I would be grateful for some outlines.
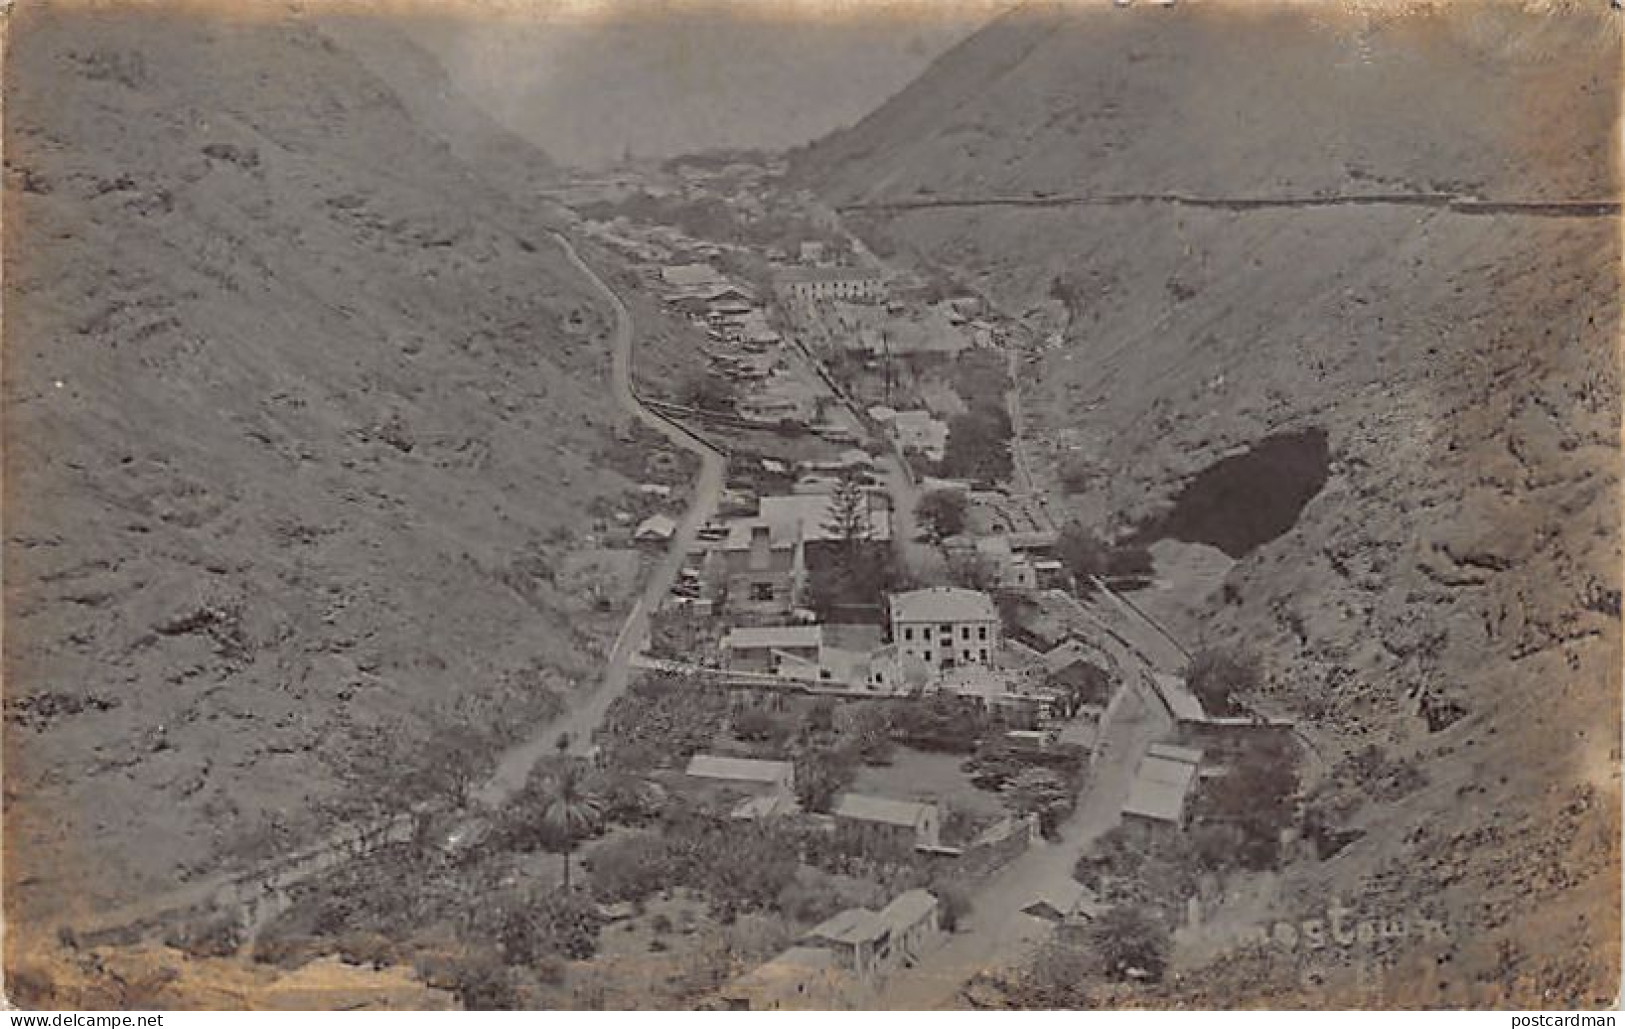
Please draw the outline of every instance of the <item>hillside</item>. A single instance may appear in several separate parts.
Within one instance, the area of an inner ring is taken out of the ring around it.
[[[1453,204],[1437,194],[1520,203],[1617,200],[1619,17],[1601,4],[1422,6],[1403,16],[1190,4],[1082,11],[1028,6],[968,39],[867,120],[796,155],[795,174],[842,208],[878,251],[946,270],[1053,340],[1022,374],[1034,451],[1051,482],[1076,488],[1056,512],[1118,535],[1170,536],[1226,549],[1238,560],[1211,594],[1184,596],[1186,636],[1257,650],[1270,673],[1253,704],[1300,720],[1310,744],[1307,792],[1361,838],[1333,856],[1292,863],[1258,894],[1230,897],[1210,931],[1190,945],[1160,1002],[1254,1004],[1294,997],[1318,1004],[1611,1003],[1617,989],[1619,784],[1618,215]],[[1451,942],[1437,954],[1416,942],[1372,971],[1315,966],[1313,989],[1297,961],[1238,962],[1220,956],[1238,931],[1274,918],[1316,918],[1331,896],[1373,917],[1425,914],[1446,924]],[[1342,758],[1370,745],[1399,776],[1362,776]]]
[[[433,66],[382,23],[325,30],[296,13],[235,18],[32,2],[13,11],[6,88],[6,900],[10,943],[21,948],[29,930],[285,851],[354,817],[449,793],[593,678],[620,618],[553,582],[588,528],[595,500],[625,496],[640,473],[638,450],[617,442],[606,338],[609,313],[561,255],[524,189],[551,167],[545,158],[461,107]]]

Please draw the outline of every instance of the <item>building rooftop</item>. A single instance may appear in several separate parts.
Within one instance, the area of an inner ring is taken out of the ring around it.
[[[777,277],[781,283],[860,281],[879,281],[882,277],[879,272],[871,269],[855,268],[795,267],[782,270]]]
[[[890,596],[892,615],[895,620],[917,622],[997,621],[999,616],[991,596],[984,592],[952,587],[936,587],[895,594]]]
[[[1074,639],[1069,639],[1044,654],[1043,661],[1046,671],[1052,674],[1059,672],[1075,664],[1083,662],[1100,665],[1097,659],[1100,653],[1097,649]]]
[[[906,827],[917,827],[922,817],[935,806],[919,802],[854,793],[843,793],[835,797],[829,812],[834,816]]]
[[[1089,893],[1085,887],[1074,880],[1069,879],[1064,882],[1051,883],[1036,890],[1034,898],[1021,908],[1021,912],[1051,921],[1059,921],[1073,914]]]
[[[893,928],[905,928],[917,924],[937,907],[937,897],[923,889],[912,889],[901,894],[891,900],[879,913],[879,918]]]
[[[635,535],[640,538],[652,538],[665,539],[671,537],[677,528],[677,522],[669,516],[664,514],[655,514],[644,520],[635,531]]]
[[[697,287],[722,282],[724,277],[709,263],[691,263],[693,264],[664,266],[661,270],[661,277],[667,283],[676,286]]]
[[[731,781],[774,784],[791,781],[794,768],[790,762],[740,758],[696,753],[691,759],[686,769],[686,774],[693,777],[719,779]]]
[[[866,908],[850,908],[840,912],[821,923],[808,932],[807,938],[825,940],[845,944],[858,944],[876,939],[888,931],[891,923],[882,919],[877,913]]]
[[[1194,763],[1148,754],[1137,770],[1122,812],[1160,821],[1176,823],[1182,820],[1186,799],[1196,778],[1197,768]]]
[[[732,819],[751,821],[776,817],[793,813],[799,810],[799,805],[794,797],[782,792],[775,791],[746,799],[736,806],[731,813]]]
[[[1123,808],[1123,815],[1134,815],[1163,822],[1176,823],[1182,821],[1186,791],[1175,785],[1136,778],[1131,786],[1130,794]]]
[[[724,649],[741,649],[781,647],[786,648],[799,648],[818,647],[822,644],[823,630],[821,625],[785,625],[787,626],[734,627],[724,636],[723,645]]]
[[[1157,782],[1169,783],[1186,789],[1195,777],[1197,769],[1195,763],[1149,755],[1142,760],[1136,773],[1136,778]]]
[[[1193,765],[1199,765],[1203,756],[1203,751],[1197,748],[1186,747],[1165,743],[1158,743],[1151,746],[1148,751],[1149,756],[1187,763]]]

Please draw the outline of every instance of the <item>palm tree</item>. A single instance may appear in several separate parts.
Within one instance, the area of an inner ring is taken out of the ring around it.
[[[576,761],[563,764],[545,778],[542,785],[542,828],[560,849],[564,859],[563,886],[567,891],[570,884],[570,859],[578,840],[597,828],[601,822],[602,808],[600,799],[588,789],[585,781],[586,769]]]

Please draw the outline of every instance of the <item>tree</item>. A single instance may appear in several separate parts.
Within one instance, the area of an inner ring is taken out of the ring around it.
[[[1139,908],[1131,906],[1116,906],[1104,912],[1090,927],[1089,941],[1102,958],[1107,977],[1120,980],[1140,976],[1159,981],[1166,967],[1170,937],[1166,928]]]
[[[590,899],[580,893],[559,890],[538,898],[531,898],[507,912],[497,933],[505,960],[511,965],[530,965],[547,956],[557,955],[574,960],[590,958],[596,952],[598,932],[602,921]]]
[[[809,736],[826,736],[834,732],[835,725],[834,721],[837,707],[835,700],[829,697],[820,697],[815,699],[807,710],[804,725],[804,732]]]
[[[735,390],[729,380],[710,372],[702,372],[688,378],[681,386],[678,398],[680,404],[702,410],[726,412],[732,409],[736,400]]]
[[[1104,574],[1108,566],[1108,551],[1104,543],[1090,530],[1076,522],[1070,522],[1062,529],[1057,545],[1058,556],[1067,570],[1078,582],[1080,590],[1084,589],[1089,579]]]
[[[997,566],[991,557],[973,550],[950,554],[946,563],[948,577],[953,586],[985,592],[990,592],[997,587],[999,579]]]
[[[1272,867],[1278,861],[1281,830],[1297,823],[1297,795],[1299,787],[1295,755],[1290,741],[1282,739],[1271,743],[1256,741],[1233,761],[1227,774],[1205,785],[1197,800],[1194,812],[1199,823],[1234,825],[1242,834],[1242,841],[1235,851],[1236,862],[1249,869],[1260,870]]]
[[[1235,696],[1256,689],[1262,678],[1261,662],[1255,654],[1222,647],[1207,647],[1198,651],[1192,658],[1185,672],[1187,683],[1209,714],[1226,715],[1238,713]]]
[[[1107,573],[1116,578],[1149,580],[1155,571],[1153,558],[1148,548],[1142,544],[1131,543],[1115,547],[1110,553],[1107,560]]]
[[[948,436],[944,452],[943,467],[949,475],[990,482],[1009,477],[1012,467],[1012,458],[1008,444],[1012,432],[1008,414],[1002,407],[978,406],[950,418]]]
[[[843,752],[827,747],[809,747],[797,754],[793,762],[793,788],[798,801],[806,811],[828,812],[835,795],[849,783],[855,770],[853,760]]]
[[[1063,459],[1058,473],[1062,487],[1066,492],[1076,494],[1086,492],[1095,482],[1100,474],[1092,461],[1081,455],[1074,454]]]
[[[541,824],[547,838],[564,858],[563,887],[569,889],[571,856],[579,840],[597,829],[602,823],[602,805],[600,799],[586,789],[586,768],[579,763],[571,761],[560,765],[543,780],[542,789],[543,803]]]
[[[786,726],[765,709],[758,707],[750,707],[738,713],[733,720],[733,734],[741,740],[759,742],[783,741],[789,734]]]
[[[666,804],[668,791],[657,782],[625,770],[615,769],[601,769],[589,774],[585,787],[586,791],[600,801],[602,819],[608,823],[631,826],[647,824],[656,819]]]
[[[960,886],[949,884],[937,886],[934,891],[939,899],[939,925],[944,932],[951,933],[955,932],[962,921],[971,912],[972,904],[969,894]]]
[[[811,567],[807,592],[807,604],[823,622],[850,622],[868,619],[879,621],[884,594],[910,589],[913,580],[890,544],[864,540],[858,542],[855,556],[838,555],[836,559],[816,561]]]
[[[965,494],[960,490],[938,489],[926,492],[918,500],[915,510],[916,518],[927,526],[938,539],[963,533],[965,527],[968,502]]]
[[[861,543],[869,537],[871,526],[868,498],[861,481],[854,472],[843,473],[830,498],[827,516],[823,528],[841,542],[843,556],[850,564],[856,560]]]
[[[892,723],[888,708],[880,702],[859,701],[841,709],[845,717],[844,734],[864,763],[874,765],[889,764],[895,745],[892,738]]]
[[[1060,693],[1058,704],[1062,717],[1069,718],[1075,717],[1085,703],[1098,702],[1110,696],[1112,679],[1108,672],[1092,662],[1079,660],[1046,677],[1045,684]]]

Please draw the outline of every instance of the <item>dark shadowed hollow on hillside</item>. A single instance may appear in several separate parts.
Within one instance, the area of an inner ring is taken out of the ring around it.
[[[1242,454],[1225,458],[1202,470],[1187,483],[1167,512],[1151,520],[1136,533],[1143,543],[1166,538],[1211,545],[1237,560],[1289,531],[1308,502],[1318,494],[1327,482],[1329,454],[1327,433],[1319,427],[1269,436]]]

